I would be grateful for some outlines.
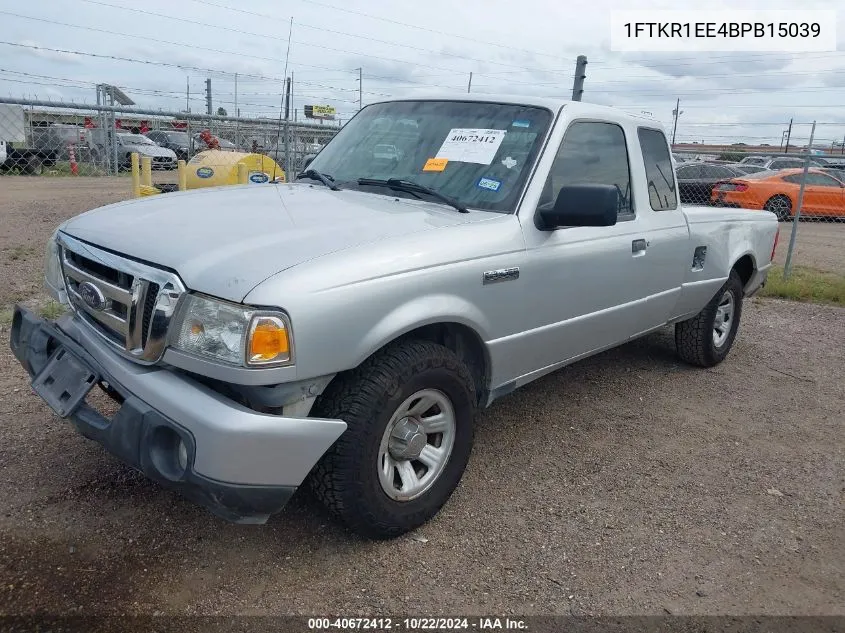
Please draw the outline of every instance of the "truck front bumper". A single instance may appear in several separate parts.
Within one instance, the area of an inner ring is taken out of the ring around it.
[[[117,393],[121,408],[109,419],[83,400],[74,405],[73,386],[49,399],[69,402],[69,410],[59,409],[60,415],[69,419],[82,435],[97,442],[115,456],[160,484],[174,489],[226,520],[239,523],[264,523],[270,515],[281,510],[321,456],[347,428],[342,420],[282,417],[256,412],[225,398],[182,373],[160,367],[143,366],[122,357],[77,317],[70,315],[51,323],[16,305],[9,346],[32,378],[38,393],[50,392],[51,385],[73,382],[74,372],[63,369],[62,350],[73,358],[71,365]]]

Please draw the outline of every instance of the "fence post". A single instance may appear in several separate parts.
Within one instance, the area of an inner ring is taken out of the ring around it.
[[[247,165],[243,162],[239,162],[237,165],[237,172],[238,184],[247,184],[248,180],[248,172]]]
[[[187,189],[186,178],[186,162],[183,160],[177,160],[178,186],[180,191],[184,191]]]
[[[139,157],[138,152],[133,152],[131,155],[131,167],[132,197],[136,198],[140,197],[140,180]]]
[[[150,156],[141,157],[141,184],[145,186],[152,186],[152,182],[151,169],[152,160]]]
[[[810,164],[816,122],[814,121],[812,127],[806,155],[801,184],[800,186],[795,213],[793,219],[793,225],[782,278],[787,279],[790,273],[793,253],[804,196],[807,177]]]

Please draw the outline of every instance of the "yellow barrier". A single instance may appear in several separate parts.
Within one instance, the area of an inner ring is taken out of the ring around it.
[[[284,182],[285,174],[281,167],[269,156],[256,153],[232,152],[217,150],[205,150],[194,155],[186,166],[187,173],[186,180],[187,189],[192,189],[225,185],[250,184],[259,184],[266,183],[276,178]],[[245,180],[241,173],[242,163],[247,171]]]
[[[138,153],[134,152],[131,155],[131,166],[132,188],[132,197],[137,198],[141,196],[140,189],[139,158]]]
[[[152,157],[145,156],[141,158],[141,184],[152,188],[152,172],[151,174]]]
[[[155,186],[147,185],[140,185],[140,196],[147,196],[154,195],[162,193],[160,189],[156,188]]]
[[[248,169],[246,163],[242,162],[237,162],[237,176],[238,184],[248,184]]]
[[[187,188],[187,183],[186,162],[183,160],[177,160],[178,182],[178,187],[180,191],[185,191]]]

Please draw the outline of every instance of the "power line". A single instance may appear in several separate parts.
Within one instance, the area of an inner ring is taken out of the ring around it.
[[[554,55],[520,48],[506,45],[499,43],[480,40],[463,35],[453,34],[412,24],[402,22],[349,9],[311,0],[302,0],[306,2],[338,11],[361,16],[389,23],[408,27],[427,32],[465,40],[494,47],[526,53],[533,55],[563,60],[569,59],[559,55]],[[210,0],[191,0],[194,2],[228,10],[249,13],[243,10],[209,1]]]
[[[6,41],[0,41],[0,45],[4,45],[35,50],[41,50],[64,54],[90,57],[107,60],[120,61],[155,66],[176,68],[200,73],[226,76],[231,77],[236,73],[232,71],[205,67],[201,67],[173,62],[166,62],[155,60],[151,60],[82,51]],[[238,72],[238,76],[249,77],[264,82],[279,82],[283,80],[277,77]]]
[[[278,59],[245,53],[241,51],[230,51],[154,38],[143,35],[124,33],[112,30],[58,21],[34,16],[30,16],[7,11],[0,11],[0,15],[7,15],[16,18],[71,28],[137,39],[171,45],[175,47],[196,49],[228,55],[278,63]],[[350,55],[355,55],[417,67],[433,68],[458,75],[464,75],[466,71],[417,63],[410,61],[373,55],[356,51],[351,51],[308,42],[291,42],[303,46],[312,47]],[[338,70],[336,69],[299,62],[295,62],[297,65],[314,68],[329,70]]]
[[[453,53],[437,51],[404,43],[390,41],[352,33],[297,22],[297,26],[314,30],[366,40],[387,45],[405,48],[413,50],[486,64],[492,64],[522,70],[545,72],[559,72],[557,71],[542,71],[514,64],[489,60],[483,60]],[[276,36],[246,31],[239,29],[182,18],[130,7],[123,7],[96,0],[80,0],[91,4],[148,15],[159,17],[165,19],[218,29],[250,36],[271,39],[277,41],[287,41],[282,38]],[[279,17],[264,13],[255,12],[233,7],[225,7],[200,0],[191,0],[195,2],[253,16],[286,23],[287,19],[283,20]],[[301,42],[294,43],[308,46],[313,44]],[[367,56],[363,52],[354,54]]]

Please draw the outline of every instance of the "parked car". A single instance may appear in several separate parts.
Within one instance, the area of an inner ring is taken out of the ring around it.
[[[718,184],[713,188],[712,201],[715,205],[772,211],[780,221],[787,221],[795,215],[801,183],[804,177],[804,168],[750,174]],[[817,217],[845,217],[845,180],[835,177],[825,170],[813,168],[808,170],[801,211],[802,216]]]
[[[296,181],[209,189],[184,196],[165,194],[107,206],[64,221],[49,240],[45,274],[51,293],[72,311],[55,323],[22,306],[14,308],[10,347],[31,376],[34,391],[85,435],[158,482],[179,490],[231,522],[260,523],[279,510],[306,480],[318,497],[349,527],[370,538],[394,537],[419,526],[438,512],[457,487],[471,455],[475,411],[558,368],[673,324],[679,358],[709,368],[727,358],[738,332],[743,302],[766,282],[779,229],[773,214],[681,206],[667,139],[658,121],[593,104],[527,96],[479,96],[460,93],[454,97],[383,101],[365,106],[338,132]],[[114,419],[84,403],[86,394],[98,384],[118,402]],[[374,163],[375,144],[387,142],[412,148],[398,162]],[[396,123],[412,114],[417,127],[400,132],[372,135],[375,119]],[[537,472],[537,485],[558,474]],[[544,449],[554,453],[572,449],[551,444]]]
[[[736,163],[730,165],[745,174],[756,173],[762,171],[768,171],[765,167],[759,165]]]
[[[85,128],[81,126],[68,124],[52,124],[43,126],[34,126],[30,129],[32,144],[35,149],[43,153],[55,156],[55,160],[65,161],[69,160],[69,148],[73,145],[75,152],[75,158],[80,161],[86,149],[86,143]],[[45,163],[45,166],[49,166],[53,163]]]
[[[174,151],[160,146],[144,135],[131,133],[119,132],[114,135],[117,148],[117,161],[120,169],[130,169],[132,153],[137,153],[141,157],[151,157],[153,170],[164,170],[175,169],[177,165],[177,157]],[[98,162],[102,161],[112,149],[104,129],[90,129],[87,136],[94,160]]]
[[[744,156],[739,162],[739,164],[746,165],[754,165],[764,167],[771,158],[764,156]]]
[[[701,162],[688,162],[678,166],[676,172],[681,202],[689,204],[709,204],[711,197],[712,188],[716,183],[745,174],[740,169],[729,165],[716,164]]]
[[[177,159],[186,161],[190,159],[191,155],[191,138],[187,132],[175,130],[154,130],[146,133],[145,136],[161,147],[172,150],[176,155]]]

